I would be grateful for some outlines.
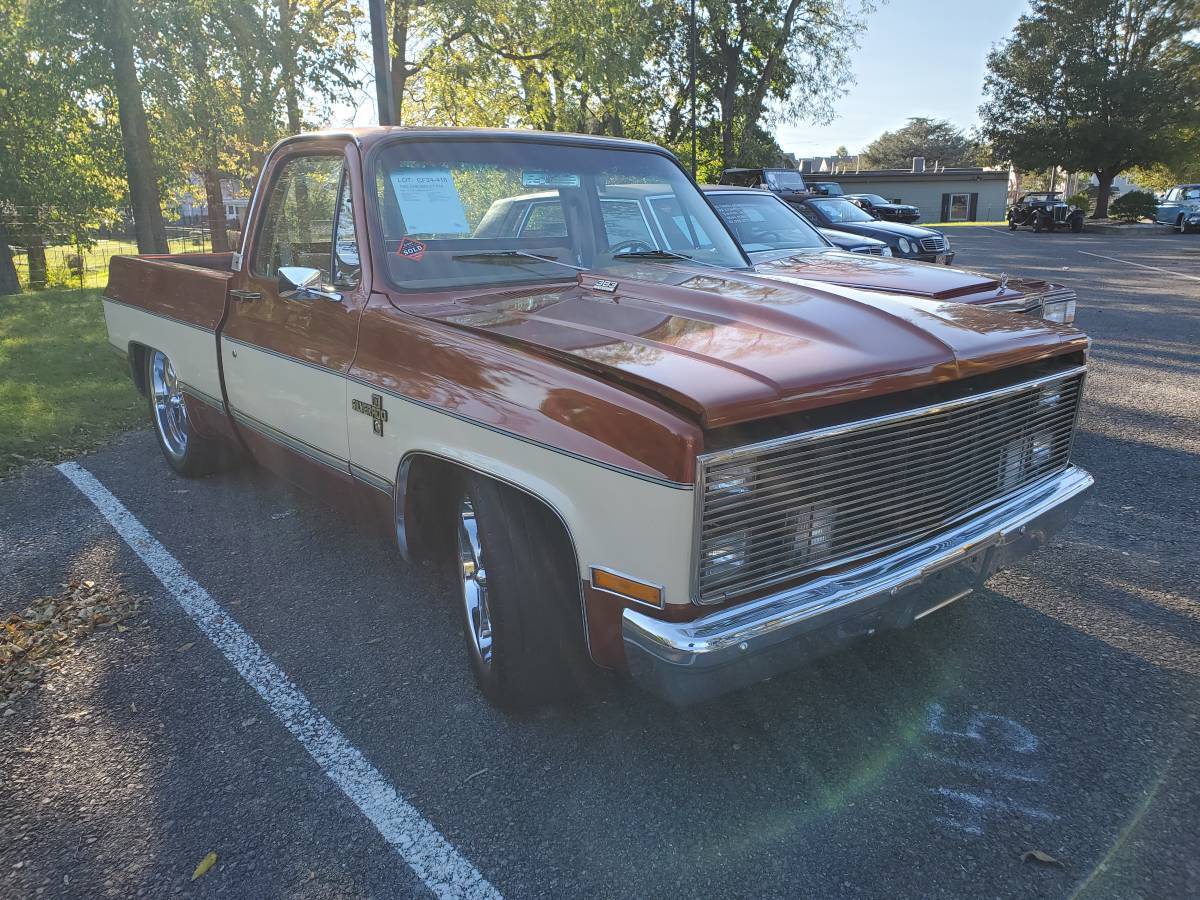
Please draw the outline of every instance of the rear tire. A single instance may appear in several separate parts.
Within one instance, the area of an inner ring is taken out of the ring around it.
[[[502,707],[525,707],[568,697],[584,688],[597,671],[587,656],[580,605],[580,583],[573,550],[561,524],[545,506],[524,493],[484,477],[468,475],[456,495],[455,573],[469,662],[479,688],[489,701]]]
[[[169,357],[161,351],[149,348],[145,353],[146,364],[145,383],[151,419],[161,451],[168,464],[178,473],[186,477],[198,477],[222,469],[228,454],[222,442],[205,437],[197,432],[188,414],[187,399],[182,390]]]
[[[1042,233],[1045,229],[1045,224],[1043,216],[1037,213],[1034,217],[1034,229],[1035,233]]]

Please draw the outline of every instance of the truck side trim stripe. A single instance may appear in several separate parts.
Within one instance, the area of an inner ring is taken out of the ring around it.
[[[153,316],[209,334],[216,334],[215,330],[162,313],[151,310],[145,307],[127,303],[126,302],[106,296],[102,296],[102,301],[121,306]]]
[[[225,406],[224,402],[189,384],[181,381],[179,386],[183,392],[221,412],[225,412]]]
[[[256,351],[266,353],[296,364],[342,377],[351,383],[359,385],[397,400],[424,408],[529,444],[625,475],[670,488],[691,491],[695,488],[693,484],[676,482],[641,473],[607,463],[544,443],[525,436],[404,395],[374,383],[345,375],[340,371],[267,348],[221,335],[221,341],[240,345]]]
[[[231,408],[230,412],[237,423],[253,430],[265,437],[283,445],[315,461],[323,464],[344,474],[349,472],[347,461],[308,444],[236,409]]]

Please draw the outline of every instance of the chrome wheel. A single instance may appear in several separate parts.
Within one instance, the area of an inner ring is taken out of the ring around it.
[[[175,460],[182,460],[187,450],[189,426],[183,395],[170,360],[161,351],[153,351],[150,366],[150,384],[155,424],[165,451]]]
[[[483,552],[473,505],[470,497],[465,497],[461,505],[458,538],[461,586],[467,625],[473,651],[485,668],[491,667],[493,638],[488,602],[487,576],[483,564]]]

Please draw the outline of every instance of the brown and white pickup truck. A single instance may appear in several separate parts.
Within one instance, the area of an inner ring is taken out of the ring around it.
[[[430,558],[454,573],[471,667],[485,695],[503,705],[537,702],[571,692],[597,667],[624,670],[659,695],[683,704],[748,684],[867,635],[909,624],[967,594],[1000,567],[1042,545],[1075,511],[1093,480],[1070,462],[1089,339],[1071,327],[939,299],[785,279],[758,270],[672,155],[647,143],[560,134],[388,128],[298,136],[273,147],[255,190],[239,253],[114,258],[104,304],[109,335],[147,399],[165,460],[178,472],[195,476],[247,456],[388,530],[406,557]],[[630,190],[646,195],[644,205],[620,202]],[[553,196],[535,209],[513,198]]]

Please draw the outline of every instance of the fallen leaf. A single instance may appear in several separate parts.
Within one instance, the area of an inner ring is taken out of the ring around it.
[[[117,627],[117,631],[120,632],[126,632],[130,629],[129,628],[123,625],[118,624]]]
[[[182,645],[177,648],[177,652],[185,652],[189,650],[194,646],[195,642],[188,642]]]
[[[1058,859],[1042,851],[1036,849],[1023,852],[1021,858],[1022,862],[1033,860],[1043,864],[1054,865],[1065,868],[1065,864]]]
[[[200,862],[196,867],[190,880],[194,881],[208,872],[215,864],[217,860],[217,854],[214,852],[209,852]]]

